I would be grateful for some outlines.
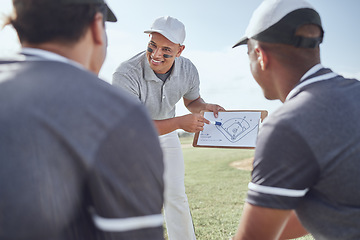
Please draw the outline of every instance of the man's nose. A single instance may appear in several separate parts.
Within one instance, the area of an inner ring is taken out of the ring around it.
[[[162,52],[161,48],[157,48],[153,50],[153,57],[161,57],[162,56]]]

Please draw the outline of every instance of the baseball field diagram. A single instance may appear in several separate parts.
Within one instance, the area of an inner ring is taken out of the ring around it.
[[[260,122],[267,115],[267,111],[257,111],[253,110],[251,111],[233,111],[219,112],[219,116],[215,118],[213,112],[204,112],[204,117],[212,123],[210,124],[205,124],[204,129],[195,135],[193,146],[198,147],[223,147],[246,148],[255,148]]]

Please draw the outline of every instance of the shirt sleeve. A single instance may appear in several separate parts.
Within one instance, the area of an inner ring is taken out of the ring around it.
[[[254,168],[252,174],[252,180],[249,186],[247,202],[259,206],[280,209],[295,209],[298,203],[306,194],[309,189],[316,181],[319,172],[319,168],[316,159],[307,143],[302,137],[300,133],[289,124],[277,124],[265,123],[259,133],[254,162]]]
[[[134,96],[140,99],[141,96],[139,95],[141,94],[140,90],[139,81],[138,81],[133,77],[130,75],[125,73],[120,70],[121,66],[119,68],[113,75],[112,84],[114,86],[122,89]]]
[[[187,60],[190,62],[189,69],[184,71],[189,74],[188,75],[190,80],[189,81],[189,88],[185,95],[184,93],[184,98],[185,98],[189,100],[193,100],[197,99],[200,95],[200,81],[198,72],[196,68],[190,60]]]
[[[98,151],[95,163],[89,177],[88,186],[94,223],[100,234],[113,236],[111,239],[144,239],[147,233],[148,239],[161,239],[163,233],[162,230],[163,218],[161,211],[163,204],[163,192],[164,188],[163,177],[163,173],[164,169],[162,152],[160,146],[158,137],[149,118],[145,112],[145,108],[141,106],[142,112],[137,107],[130,111],[128,117],[131,121],[124,121],[118,124],[108,135],[101,145]]]

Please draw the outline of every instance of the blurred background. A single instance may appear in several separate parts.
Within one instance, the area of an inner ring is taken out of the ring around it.
[[[262,1],[258,0],[229,0],[225,1],[191,0],[174,1],[170,0],[154,0],[150,1],[140,0],[123,1],[115,0],[107,0],[108,4],[118,18],[118,22],[106,24],[109,42],[107,58],[100,73],[100,77],[111,84],[113,73],[118,65],[146,48],[149,36],[142,32],[149,28],[154,20],[160,16],[170,15],[182,21],[186,25],[187,36],[184,43],[186,47],[182,55],[192,61],[199,70],[201,85],[201,95],[205,101],[220,104],[228,110],[235,109],[247,109],[268,110],[271,115],[281,104],[279,100],[271,101],[264,99],[261,89],[252,77],[249,68],[246,45],[235,49],[231,48],[244,34],[252,13]],[[321,46],[321,55],[323,65],[331,68],[338,73],[348,77],[355,77],[360,78],[360,62],[357,58],[360,54],[360,48],[358,44],[360,37],[360,32],[357,26],[360,22],[360,1],[352,0],[339,1],[335,0],[308,0],[320,14],[325,32],[324,42]],[[12,54],[20,49],[19,43],[13,27],[8,26],[0,31],[0,57]],[[4,15],[12,13],[12,0],[0,0],[0,22],[2,26]],[[182,115],[188,113],[181,100],[177,105],[177,115]]]

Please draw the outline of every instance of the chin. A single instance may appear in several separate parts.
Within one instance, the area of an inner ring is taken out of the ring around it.
[[[277,97],[264,95],[267,100],[278,100],[281,98]]]
[[[279,99],[269,94],[264,91],[263,90],[264,97],[268,100],[274,100]]]
[[[154,72],[158,73],[159,71],[160,70],[156,67],[154,67],[150,62],[150,67]]]

